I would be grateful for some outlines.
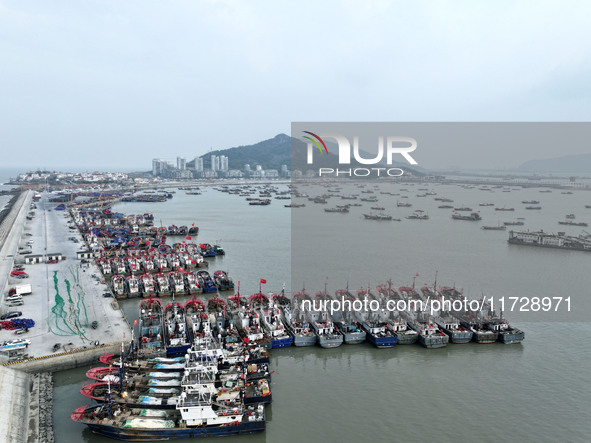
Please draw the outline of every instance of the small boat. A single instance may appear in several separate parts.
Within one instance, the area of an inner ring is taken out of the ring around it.
[[[482,228],[480,229],[487,230],[497,230],[504,231],[506,230],[506,226],[502,225],[499,225],[495,226],[482,226]]]

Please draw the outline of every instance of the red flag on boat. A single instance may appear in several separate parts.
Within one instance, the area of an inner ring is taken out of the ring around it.
[[[260,279],[260,283],[262,284],[266,284],[267,283],[266,279]]]
[[[187,235],[186,240],[191,240],[191,238],[192,237],[188,236]]]

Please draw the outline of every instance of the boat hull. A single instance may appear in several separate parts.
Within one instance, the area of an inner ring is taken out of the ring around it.
[[[347,344],[359,344],[365,341],[366,339],[366,333],[364,332],[351,332],[349,333],[344,333],[344,342]]]
[[[293,337],[289,336],[284,337],[276,338],[275,338],[271,340],[271,349],[287,347],[291,346],[294,342],[294,341]]]
[[[293,340],[293,345],[297,347],[311,346],[315,345],[317,341],[317,337],[315,336],[308,336],[294,335]]]
[[[435,348],[439,348],[447,346],[449,339],[448,335],[442,334],[444,335],[428,336],[426,337],[422,335],[419,336],[419,343],[426,348],[432,349]]]
[[[339,336],[330,337],[326,336],[319,336],[318,339],[318,344],[323,348],[335,348],[341,346],[343,342],[343,336],[339,334]]]
[[[407,345],[416,343],[418,339],[418,334],[406,334],[398,333],[397,336],[397,344],[400,345]]]
[[[227,426],[189,428],[145,429],[120,428],[112,426],[81,421],[82,423],[86,424],[93,433],[120,440],[129,441],[159,441],[180,438],[200,438],[212,436],[223,436],[254,433],[264,431],[265,427],[265,422],[256,422],[242,423],[238,425]]]
[[[379,337],[367,332],[366,340],[375,346],[380,349],[390,348],[395,346],[397,342],[397,336],[393,336]]]
[[[521,343],[523,340],[525,335],[523,331],[515,331],[513,332],[501,332],[498,337],[498,341],[499,341],[505,344],[514,344]]]
[[[480,344],[488,344],[497,342],[498,338],[498,334],[497,333],[493,333],[479,332],[477,331],[473,333],[473,341]]]
[[[444,329],[444,331],[449,337],[449,341],[452,343],[458,344],[462,344],[467,343],[471,341],[473,337],[473,333],[470,331],[448,331]]]
[[[172,357],[184,355],[186,354],[191,345],[190,343],[186,344],[177,346],[166,346],[166,353],[167,357]]]

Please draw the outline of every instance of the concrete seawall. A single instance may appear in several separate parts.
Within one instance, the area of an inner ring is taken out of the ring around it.
[[[99,356],[109,353],[119,354],[121,343],[116,344],[110,344],[89,348],[76,349],[69,351],[56,354],[3,364],[3,366],[28,373],[51,372],[55,372],[97,364]]]
[[[2,404],[9,406],[1,408],[0,419],[0,442],[27,442],[28,428],[26,425],[29,421],[30,394],[31,390],[32,376],[24,372],[0,366],[0,390],[2,397]]]

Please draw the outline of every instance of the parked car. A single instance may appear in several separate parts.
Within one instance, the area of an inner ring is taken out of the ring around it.
[[[27,346],[31,344],[31,340],[27,339],[14,339],[12,340],[11,340],[3,342],[3,346],[12,345],[18,345],[22,344]]]
[[[22,279],[29,278],[29,275],[25,273],[24,274],[20,274],[15,276],[14,278]]]
[[[22,316],[22,312],[20,311],[12,311],[0,316],[0,320],[5,320],[15,318]]]
[[[53,259],[51,260],[47,260],[47,263],[50,264],[58,263],[58,260],[57,259]]]
[[[25,272],[21,270],[16,270],[16,269],[12,271],[11,270],[10,276],[14,276],[12,277],[19,275],[26,274]]]

